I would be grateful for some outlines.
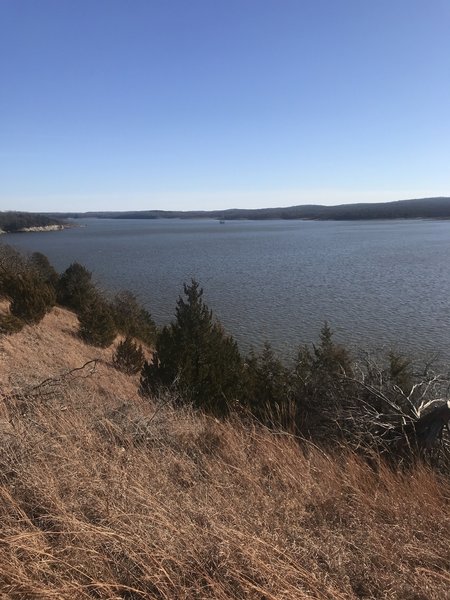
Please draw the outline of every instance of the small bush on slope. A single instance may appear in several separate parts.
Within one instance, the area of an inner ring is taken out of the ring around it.
[[[79,263],[75,262],[68,267],[60,277],[57,286],[57,299],[58,303],[71,309],[77,312],[81,312],[88,304],[92,302],[96,295],[95,285],[92,282],[92,273]]]
[[[54,305],[56,300],[54,289],[41,276],[37,269],[18,252],[8,246],[0,246],[0,297],[10,300],[10,312],[13,318],[3,318],[3,328],[10,333],[20,330],[20,322],[29,324],[38,323]]]
[[[130,375],[140,373],[145,361],[145,356],[141,345],[136,344],[128,335],[124,340],[119,343],[113,355],[113,365],[119,370]]]
[[[288,368],[278,359],[270,345],[266,343],[260,353],[251,352],[245,362],[245,368],[243,376],[245,382],[244,389],[244,399],[251,412],[260,422],[273,427],[281,427],[290,430],[295,423],[295,412],[293,406],[291,374]]]
[[[333,333],[326,322],[320,332],[319,344],[313,345],[311,349],[305,346],[299,349],[293,372],[292,391],[295,402],[297,414],[296,421],[298,431],[302,434],[308,436],[321,437],[325,440],[338,435],[339,430],[336,425],[343,416],[345,405],[353,395],[353,387],[350,381],[352,374],[352,360],[347,350],[333,341]]]
[[[117,330],[108,304],[102,298],[97,297],[85,306],[78,316],[79,322],[79,336],[88,344],[102,348],[104,348],[112,344],[117,334]]]
[[[47,284],[49,286],[56,292],[59,276],[57,272],[51,264],[46,256],[39,252],[34,252],[29,259],[27,263],[30,269],[34,271],[43,283]]]
[[[54,305],[56,300],[54,292],[51,287],[44,283],[32,272],[26,272],[15,276],[10,276],[6,283],[6,287],[7,295],[11,301],[10,306],[10,312],[14,316],[29,324],[38,323]]]
[[[111,304],[111,308],[116,325],[119,332],[126,336],[130,336],[140,340],[148,345],[153,345],[156,338],[156,326],[149,312],[142,307],[134,294],[128,291],[120,291],[114,298]]]
[[[25,325],[24,321],[10,314],[0,314],[0,335],[10,335],[18,332],[22,330]]]

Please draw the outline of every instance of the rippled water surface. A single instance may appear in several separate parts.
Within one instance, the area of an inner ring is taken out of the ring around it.
[[[137,293],[160,325],[171,318],[183,282],[195,276],[204,287],[206,300],[229,331],[234,334],[243,348],[269,341],[285,356],[292,356],[299,343],[315,341],[323,320],[329,320],[339,341],[363,348],[393,347],[422,355],[438,352],[444,361],[450,358],[450,221],[322,222],[294,221],[238,221],[221,224],[215,221],[147,220],[106,220],[88,219],[75,222],[84,226],[59,232],[4,235],[1,240],[29,251],[42,251],[60,271],[76,260],[86,265],[104,288],[112,291],[127,288]]]

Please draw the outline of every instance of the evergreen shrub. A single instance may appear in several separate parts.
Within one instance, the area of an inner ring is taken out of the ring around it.
[[[141,306],[135,295],[131,292],[126,290],[118,293],[114,298],[111,304],[114,318],[118,331],[124,335],[138,339],[148,345],[154,345],[156,337],[156,326],[149,312]]]
[[[92,282],[92,273],[79,263],[75,262],[68,267],[60,277],[57,286],[57,299],[58,303],[71,309],[78,313],[84,310],[84,308],[92,303],[96,295],[95,285]]]
[[[110,308],[106,302],[101,297],[95,297],[90,303],[84,306],[83,310],[78,314],[79,326],[79,335],[85,342],[91,345],[103,348],[110,346],[114,340],[117,334],[117,330],[114,321]]]
[[[212,312],[203,300],[203,291],[194,279],[190,285],[184,284],[184,298],[180,297],[177,303],[175,321],[161,330],[156,342],[156,348],[150,363],[144,365],[141,376],[141,393],[150,395],[157,393],[160,388],[176,388],[180,401],[191,403],[195,406],[222,416],[229,411],[229,405],[241,396],[242,377],[242,362],[237,345],[233,338],[225,333],[221,325],[213,317]]]
[[[39,252],[34,252],[31,256],[28,261],[28,265],[36,274],[41,280],[52,288],[56,291],[57,286],[59,278],[59,276],[57,272],[48,259],[45,255]]]
[[[113,365],[119,370],[130,375],[140,373],[145,361],[145,356],[141,345],[136,344],[131,337],[127,336],[124,340],[119,343],[113,355]]]
[[[8,313],[9,314],[0,314],[0,335],[10,335],[21,331],[25,325],[24,321]]]
[[[16,277],[10,276],[7,281],[6,285],[7,295],[11,301],[10,306],[10,310],[11,314],[27,323],[32,324],[38,323],[55,304],[56,298],[54,291],[51,287],[44,283],[32,272],[25,272]]]

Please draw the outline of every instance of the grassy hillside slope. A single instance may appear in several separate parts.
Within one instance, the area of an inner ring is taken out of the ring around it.
[[[98,598],[113,599],[249,599],[268,600],[377,598],[381,599],[430,600],[450,597],[450,483],[423,467],[401,474],[381,466],[376,472],[344,448],[332,456],[310,445],[302,447],[291,437],[234,422],[219,422],[212,418],[144,400],[137,395],[137,380],[118,373],[110,364],[112,349],[98,350],[84,345],[76,336],[76,317],[61,309],[55,309],[37,326],[0,340],[0,598],[67,599]],[[97,357],[97,363],[72,371]]]

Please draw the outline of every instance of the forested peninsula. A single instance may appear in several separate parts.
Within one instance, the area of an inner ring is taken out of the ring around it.
[[[64,228],[64,224],[58,219],[43,214],[23,212],[9,211],[5,212],[0,212],[0,233],[9,233],[33,231],[54,230],[59,230]]]
[[[450,197],[434,197],[429,198],[402,200],[390,202],[346,204],[335,206],[311,205],[302,205],[286,207],[253,209],[241,209],[233,208],[224,210],[206,211],[165,211],[161,210],[74,212],[47,213],[52,217],[57,218],[104,218],[127,219],[154,219],[167,218],[196,219],[203,218],[208,219],[231,220],[245,219],[250,220],[293,219],[316,220],[360,220],[383,219],[450,219]]]

